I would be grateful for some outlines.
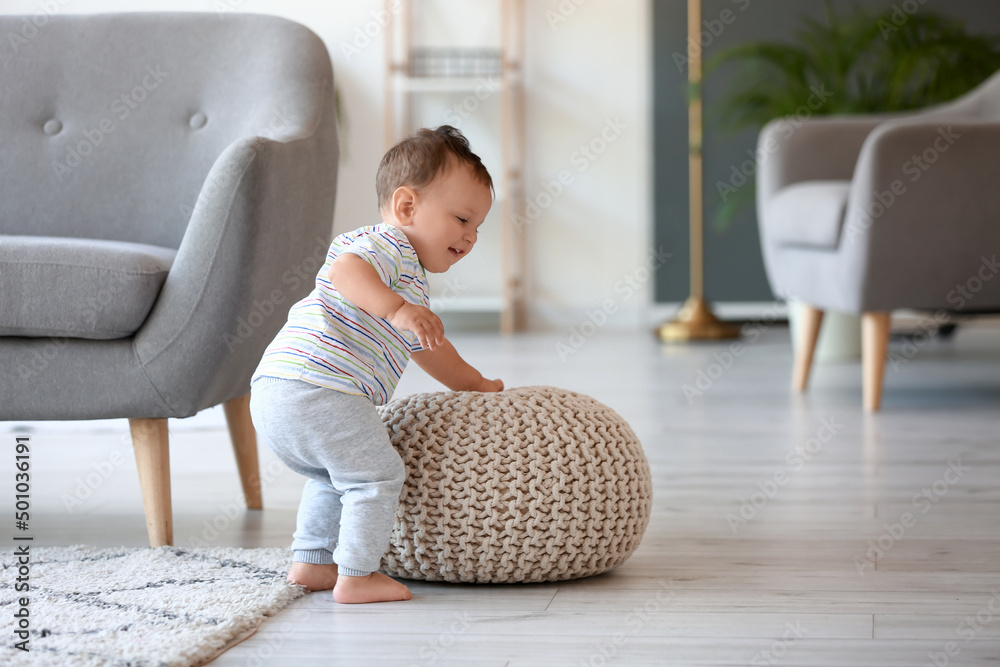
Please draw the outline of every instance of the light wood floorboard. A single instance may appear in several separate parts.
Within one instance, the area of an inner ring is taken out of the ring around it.
[[[452,665],[479,667],[643,665],[963,666],[1000,665],[1000,328],[990,323],[962,327],[952,341],[933,340],[909,362],[886,368],[881,412],[863,413],[860,362],[814,365],[807,394],[795,395],[788,387],[792,359],[787,330],[774,326],[697,396],[684,395],[729,343],[663,347],[650,334],[599,333],[563,361],[556,350],[566,332],[511,337],[465,333],[451,337],[464,357],[509,386],[551,384],[592,395],[626,417],[643,441],[654,478],[654,513],[640,549],[617,571],[585,580],[522,586],[472,586],[412,582],[413,601],[365,606],[338,606],[327,593],[308,594],[262,625],[257,633],[216,660],[213,666]],[[146,546],[146,525],[126,421],[83,424],[30,424],[19,429],[32,435],[33,529],[36,545]],[[169,423],[175,543],[179,546],[288,546],[303,480],[285,469],[260,443],[264,511],[246,510],[222,409]],[[411,366],[399,387],[399,395],[440,388]],[[12,497],[12,475],[1,470],[0,497]],[[4,424],[0,436],[12,441],[14,425]]]

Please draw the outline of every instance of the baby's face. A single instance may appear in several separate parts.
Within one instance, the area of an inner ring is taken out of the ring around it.
[[[411,224],[404,227],[407,238],[413,246],[421,263],[428,272],[443,273],[471,251],[477,240],[477,232],[491,207],[492,199],[490,189],[476,179],[471,168],[463,163],[454,162],[417,193],[414,205]]]

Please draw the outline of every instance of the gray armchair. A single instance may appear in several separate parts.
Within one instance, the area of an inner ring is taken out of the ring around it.
[[[248,507],[261,508],[255,435],[248,411],[249,379],[268,342],[282,325],[290,305],[308,293],[331,239],[338,152],[331,62],[323,41],[303,26],[275,17],[211,12],[52,16],[29,37],[23,36],[24,16],[0,16],[0,34],[17,36],[0,53],[0,315],[0,420],[75,420],[129,417],[151,544],[172,544],[167,418],[188,416],[223,402]]]
[[[757,175],[759,227],[766,269],[774,294],[808,303],[794,362],[793,387],[801,392],[807,385],[813,350],[825,310],[862,314],[863,400],[866,410],[879,410],[890,329],[890,312],[896,309],[972,312],[1000,308],[1000,280],[991,280],[999,269],[993,264],[1000,247],[1000,82],[999,73],[961,99],[913,114],[772,121],[761,132],[758,144],[761,165]]]

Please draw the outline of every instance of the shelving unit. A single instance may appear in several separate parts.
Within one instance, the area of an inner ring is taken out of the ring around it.
[[[496,0],[475,5],[479,8],[494,6],[497,12],[498,40],[495,47],[431,47],[415,44],[415,18],[430,2],[439,8],[449,0],[385,0],[385,10],[394,18],[388,23],[385,44],[385,138],[387,148],[424,124],[414,123],[419,114],[418,106],[437,109],[436,124],[450,124],[447,100],[453,102],[457,96],[483,107],[499,104],[499,117],[495,123],[489,122],[494,146],[483,146],[477,139],[472,148],[486,159],[484,147],[499,154],[500,169],[490,168],[496,192],[496,200],[488,220],[497,220],[497,230],[484,223],[475,253],[447,273],[458,272],[453,279],[461,283],[463,272],[482,286],[482,278],[491,264],[498,264],[500,279],[494,293],[464,294],[453,285],[448,298],[435,299],[434,290],[447,292],[449,283],[437,284],[441,279],[432,276],[432,307],[441,312],[498,313],[501,332],[508,333],[524,329],[526,319],[525,258],[523,226],[524,187],[523,183],[524,137],[523,48],[524,0]]]

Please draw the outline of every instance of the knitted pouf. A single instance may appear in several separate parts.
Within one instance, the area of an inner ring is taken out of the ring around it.
[[[652,497],[651,475],[640,443],[629,425],[610,408],[589,397],[553,387],[526,387],[497,393],[449,392],[419,394],[395,400],[379,409],[407,471],[388,552],[381,563],[386,574],[407,579],[476,583],[506,583],[556,581],[595,575],[622,564],[638,546],[650,517]]]

